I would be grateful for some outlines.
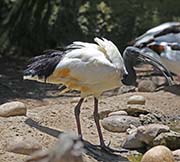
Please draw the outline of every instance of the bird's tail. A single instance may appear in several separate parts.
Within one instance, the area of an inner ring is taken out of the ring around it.
[[[47,50],[42,53],[42,55],[32,58],[24,71],[24,79],[35,80],[42,82],[46,82],[46,80],[53,72],[57,65],[61,60],[65,54],[66,52],[67,51],[53,50]]]

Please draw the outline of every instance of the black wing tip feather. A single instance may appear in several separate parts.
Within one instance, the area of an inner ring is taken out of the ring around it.
[[[29,60],[28,64],[23,72],[24,76],[28,76],[33,77],[37,76],[39,78],[37,79],[42,79],[46,80],[53,72],[57,65],[62,59],[65,53],[64,51],[56,50],[47,50],[42,52],[42,55],[36,56]]]

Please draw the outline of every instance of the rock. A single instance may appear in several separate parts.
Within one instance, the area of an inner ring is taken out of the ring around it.
[[[100,112],[99,110],[99,115],[100,119],[104,119],[104,118],[108,117],[108,114],[112,113],[112,110],[101,110]],[[94,118],[94,116],[91,117]]]
[[[166,117],[160,114],[153,113],[149,113],[147,114],[143,115],[145,114],[141,114],[139,115],[140,121],[141,121],[143,125],[151,124],[152,123],[165,122],[166,121]]]
[[[134,104],[145,105],[145,101],[146,103],[144,96],[138,95],[134,95],[130,97],[129,98],[127,102],[127,104]]]
[[[37,140],[31,137],[25,137],[27,138],[20,137],[16,137],[13,141],[9,141],[11,142],[9,143],[6,150],[10,152],[16,153],[20,154],[29,155],[38,150],[41,150],[42,148],[42,147]]]
[[[60,134],[59,139],[57,142],[53,147],[46,151],[42,150],[43,151],[38,151],[32,154],[33,155],[29,158],[28,158],[26,162],[83,162],[82,155],[82,154],[84,151],[84,146],[82,142],[79,137],[73,134],[68,134],[62,133],[64,134]]]
[[[0,116],[3,117],[18,116],[22,115],[26,115],[27,109],[25,105],[24,104],[24,103],[16,101],[12,102],[10,102],[0,105]]]
[[[153,146],[153,140],[161,133],[170,131],[169,127],[165,125],[161,124],[148,124],[150,125],[141,126],[129,132],[131,132],[132,133],[127,136],[126,140],[123,145],[123,148],[130,149],[139,149],[147,147],[149,147]]]
[[[136,87],[134,86],[122,86],[118,89],[118,93],[115,95],[127,93],[130,92],[135,92]]]
[[[150,125],[141,126],[137,128],[139,130],[136,132],[140,134],[137,134],[137,138],[138,136],[145,144],[150,145],[155,137],[163,132],[167,132],[171,130],[170,129],[168,126],[161,124],[148,124]]]
[[[173,150],[178,149],[180,148],[180,133],[172,131],[168,132],[165,132],[158,135],[153,141],[153,145],[160,145],[160,144],[164,145]]]
[[[109,113],[108,116],[119,116],[124,115],[125,116],[129,114],[125,111],[117,111],[115,112]]]
[[[175,162],[172,152],[167,147],[163,146],[159,145],[161,146],[156,146],[147,151],[143,156],[141,160],[141,162]]]
[[[138,91],[141,92],[154,92],[156,89],[156,85],[150,80],[141,80],[138,85]]]
[[[176,162],[180,162],[180,149],[173,151],[172,153]]]
[[[130,126],[131,125],[137,126],[141,125],[141,121],[140,123],[139,118],[134,117],[130,116],[122,115],[120,116],[111,116],[103,119],[102,122],[102,126],[107,130],[113,132],[125,132]]]
[[[147,111],[144,107],[144,105],[127,105],[127,107],[128,108],[122,109],[128,113],[128,115],[137,117],[141,114],[145,114],[145,115],[149,113],[149,111]]]
[[[158,76],[153,76],[152,78],[152,82],[157,86],[159,86],[165,84],[166,81],[164,77]]]

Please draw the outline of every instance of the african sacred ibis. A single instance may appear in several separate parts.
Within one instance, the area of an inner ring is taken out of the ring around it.
[[[180,81],[180,22],[169,22],[160,25],[149,30],[142,35],[135,39],[134,46],[140,48],[143,53],[151,56],[155,59],[156,59],[160,62],[170,71],[178,76],[178,77]]]
[[[27,68],[24,72],[24,79],[36,80],[39,81],[58,84],[63,84],[69,89],[79,90],[81,93],[81,97],[78,103],[75,107],[75,117],[77,126],[78,134],[82,136],[80,120],[79,116],[80,114],[80,108],[83,102],[85,97],[92,95],[94,96],[94,118],[96,125],[100,141],[100,146],[104,149],[108,149],[105,145],[99,121],[98,108],[98,99],[102,93],[102,92],[122,86],[122,84],[133,84],[136,80],[136,76],[133,67],[137,60],[146,61],[152,64],[160,69],[169,82],[171,82],[170,75],[163,65],[149,56],[142,54],[138,48],[134,47],[127,47],[123,55],[124,55],[124,60],[117,47],[110,41],[104,38],[100,39],[98,38],[93,39],[96,43],[79,42],[79,41],[74,42],[62,50],[51,50],[47,51],[40,56],[34,57],[31,61]]]

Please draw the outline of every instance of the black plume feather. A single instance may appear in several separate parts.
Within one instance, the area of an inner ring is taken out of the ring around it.
[[[32,76],[32,77],[37,75],[39,79],[43,79],[43,77],[46,81],[46,78],[52,74],[54,70],[57,65],[62,59],[66,52],[65,51],[51,50],[47,50],[42,53],[42,55],[38,56],[35,57],[30,60],[28,66],[27,64],[27,69],[24,70],[24,74],[25,76],[29,75]]]

